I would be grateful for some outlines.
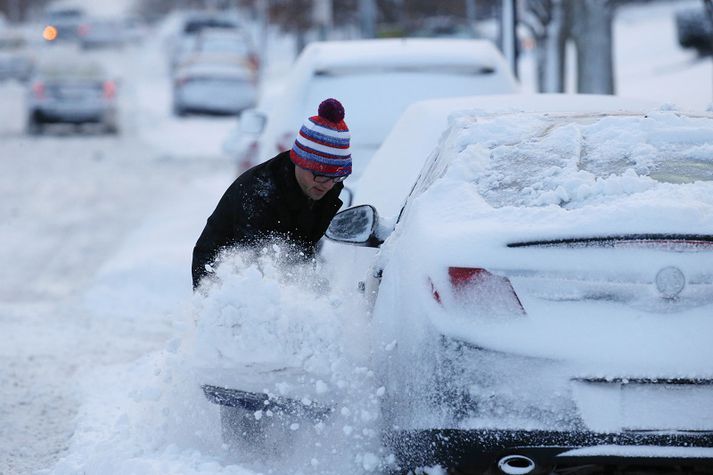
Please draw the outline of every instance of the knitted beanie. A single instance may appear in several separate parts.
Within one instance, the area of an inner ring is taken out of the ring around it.
[[[352,165],[350,147],[350,132],[344,120],[344,108],[338,100],[331,98],[323,101],[319,106],[317,115],[308,118],[301,127],[289,156],[295,165],[321,175],[336,177],[350,175],[352,170]]]

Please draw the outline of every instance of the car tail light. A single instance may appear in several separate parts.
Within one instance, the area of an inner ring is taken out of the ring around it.
[[[450,287],[449,298],[444,298],[431,282],[433,297],[438,303],[446,306],[451,302],[487,316],[508,314],[525,315],[525,310],[509,279],[492,273],[483,268],[449,267],[448,272]]]
[[[105,81],[103,85],[103,92],[104,98],[108,99],[112,99],[115,97],[116,93],[116,86],[114,82],[112,81]]]
[[[248,64],[250,68],[254,71],[258,71],[259,70],[260,62],[258,56],[255,54],[250,54],[248,57]]]
[[[77,27],[77,34],[81,37],[83,37],[87,35],[90,31],[90,25],[86,24],[83,24]]]
[[[43,99],[45,96],[45,87],[43,83],[41,82],[35,82],[32,87],[32,91],[34,95],[37,99]]]

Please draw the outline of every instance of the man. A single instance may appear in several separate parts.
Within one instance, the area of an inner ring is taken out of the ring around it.
[[[302,126],[291,150],[283,152],[266,162],[249,169],[235,180],[226,191],[210,217],[193,250],[192,275],[194,289],[198,287],[202,279],[211,272],[211,266],[223,250],[235,247],[257,248],[270,241],[278,240],[287,244],[291,257],[308,260],[314,256],[316,244],[343,203],[338,197],[343,187],[342,182],[351,172],[350,133],[344,121],[344,107],[335,99],[327,99],[319,105],[317,116],[309,117]]]

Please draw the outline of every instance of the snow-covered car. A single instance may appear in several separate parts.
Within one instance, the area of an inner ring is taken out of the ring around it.
[[[118,133],[117,100],[117,84],[98,63],[78,61],[74,63],[63,61],[40,65],[30,82],[27,93],[27,132],[32,135],[41,134],[44,130],[46,125],[59,123],[80,125],[85,124],[97,124],[107,133],[114,134]]]
[[[380,218],[374,207],[365,204],[340,212],[326,234],[341,243],[378,247],[363,287],[372,309],[375,366],[386,391],[381,407],[386,437],[402,469],[438,465],[464,473],[646,473],[711,471],[713,457],[713,285],[713,114],[692,115],[668,110],[616,110],[616,99],[602,100],[600,113],[591,104],[582,108],[570,97],[571,112],[485,112],[481,109],[463,109],[437,128],[443,134],[434,149],[421,149],[425,163],[393,220]]]
[[[178,69],[175,74],[173,81],[173,111],[175,115],[181,116],[188,113],[235,114],[254,105],[257,94],[257,78],[256,71],[249,66],[227,62],[212,62],[208,61],[188,64]]]
[[[272,108],[263,110],[268,114],[264,129],[255,141],[241,141],[258,152],[252,155],[252,161],[242,165],[248,167],[269,159],[279,152],[291,148],[296,133],[305,117],[314,115],[318,104],[327,97],[334,97],[341,101],[346,111],[346,121],[352,131],[353,174],[350,180],[352,186],[401,113],[413,102],[430,98],[518,92],[518,84],[510,72],[504,59],[492,43],[480,40],[450,39],[379,39],[373,40],[318,42],[309,44],[300,55],[286,78],[284,87],[271,102]],[[246,157],[245,151],[238,151],[236,155]]]

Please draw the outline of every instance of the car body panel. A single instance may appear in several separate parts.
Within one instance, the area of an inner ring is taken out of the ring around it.
[[[538,112],[503,111],[495,98],[495,112],[439,101],[414,107],[419,116],[443,122],[447,106],[454,113],[443,126],[434,150],[422,149],[417,176],[403,207],[387,193],[382,199],[400,218],[376,255],[372,249],[364,287],[370,292],[379,378],[387,388],[381,410],[400,461],[409,466],[444,461],[450,467],[468,466],[493,469],[508,456],[529,455],[538,471],[587,465],[624,467],[647,456],[650,467],[711,467],[713,423],[713,352],[708,340],[713,331],[713,161],[707,151],[713,146],[713,115],[651,109],[636,110],[628,101],[609,99],[566,97],[567,102],[546,108],[546,96],[529,105]],[[385,164],[376,156],[364,178],[385,177],[409,157],[396,158],[396,164]],[[419,439],[432,448],[420,451]],[[388,139],[409,137],[395,132]]]

